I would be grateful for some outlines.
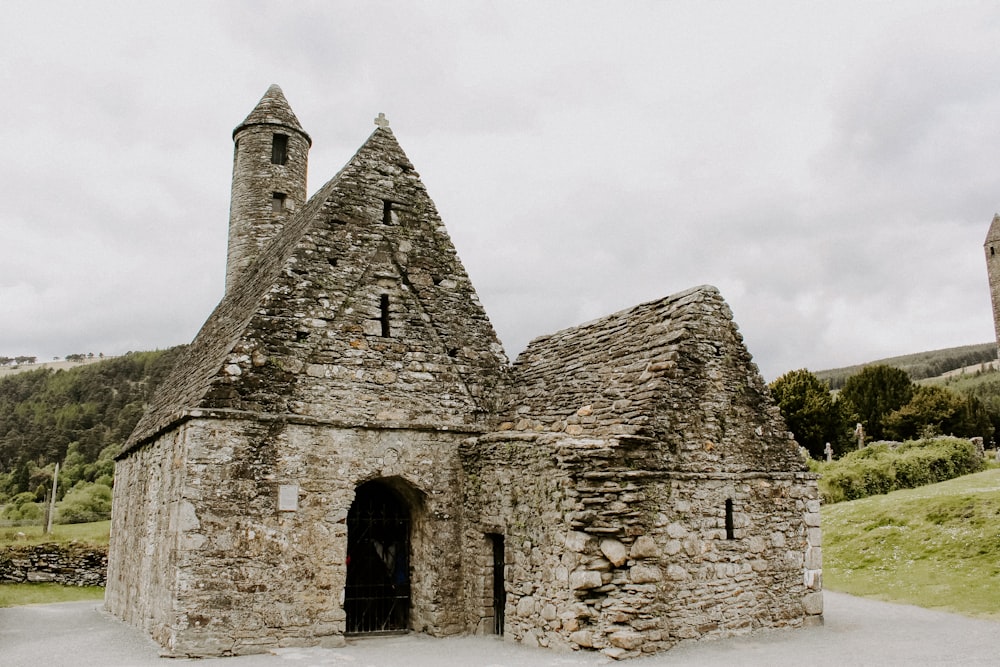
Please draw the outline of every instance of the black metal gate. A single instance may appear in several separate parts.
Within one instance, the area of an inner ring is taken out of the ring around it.
[[[348,548],[345,596],[346,628],[348,633],[361,634],[405,631],[408,626],[410,603],[410,579],[409,566],[410,544],[410,513],[404,500],[393,490],[382,482],[374,481],[359,486],[348,516]]]

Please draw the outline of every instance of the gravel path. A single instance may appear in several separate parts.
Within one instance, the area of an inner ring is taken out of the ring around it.
[[[561,652],[533,649],[487,637],[435,639],[420,635],[357,640],[340,649],[283,649],[271,654],[207,660],[159,659],[157,646],[137,631],[122,624],[101,611],[100,604],[90,601],[0,609],[0,665],[7,667],[100,667],[193,664],[220,667],[304,667],[314,665],[365,667],[437,667],[442,665],[496,667],[563,667],[617,664],[596,652]],[[826,592],[825,625],[799,630],[766,632],[738,638],[685,644],[663,654],[620,663],[632,667],[691,665],[804,665],[813,666],[882,665],[1000,665],[1000,623]]]

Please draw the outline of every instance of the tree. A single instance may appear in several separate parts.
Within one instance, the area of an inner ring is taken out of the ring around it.
[[[907,440],[945,434],[954,434],[963,410],[965,401],[960,396],[940,387],[932,386],[918,386],[909,402],[886,416],[883,421],[886,436],[898,440]]]
[[[913,396],[914,385],[905,371],[886,365],[872,365],[864,368],[857,374],[848,378],[838,397],[838,402],[842,402],[842,412],[853,420],[863,424],[867,436],[875,440],[883,439],[885,435],[883,421],[887,415],[907,404]]]
[[[884,425],[887,436],[900,440],[904,440],[937,435],[953,435],[961,437],[984,437],[984,441],[988,442],[991,435],[992,429],[987,412],[975,397],[962,395],[938,386],[917,386],[910,401],[884,418]]]
[[[768,386],[787,424],[800,446],[805,447],[812,458],[824,459],[826,443],[830,443],[837,455],[846,448],[846,435],[843,418],[831,395],[828,385],[806,369],[787,372]]]

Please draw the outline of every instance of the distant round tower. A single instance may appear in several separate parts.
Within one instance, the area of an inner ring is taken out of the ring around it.
[[[271,85],[249,116],[233,131],[234,154],[226,279],[226,292],[230,290],[243,270],[255,261],[261,251],[281,229],[286,221],[306,200],[308,152],[312,142],[292,111],[279,86]]]
[[[995,214],[989,229],[984,246],[987,265],[987,270],[992,302],[994,325],[998,345],[1000,349],[1000,214]]]

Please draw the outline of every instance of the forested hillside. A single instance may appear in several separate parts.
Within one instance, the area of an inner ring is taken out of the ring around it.
[[[163,378],[185,346],[179,346],[164,351],[136,352],[67,370],[40,369],[0,378],[0,505],[18,496],[17,503],[29,502],[26,492],[41,501],[50,485],[55,462],[60,462],[60,497],[82,482],[110,486],[113,469],[113,458],[143,412],[154,388]],[[1000,428],[1000,374],[994,373],[948,378],[946,387],[961,397],[942,407],[942,394],[919,394],[925,404],[934,399],[933,411],[925,405],[917,416],[951,410],[950,420],[934,422],[941,433],[959,433],[970,428],[991,442],[993,429]],[[847,427],[864,420],[860,415],[835,413],[831,397],[822,398],[831,389],[841,388],[849,377],[858,375],[864,366],[817,372],[811,392],[827,403],[811,403],[805,417],[809,428],[799,423],[797,436],[804,442],[814,430],[818,459],[826,442],[832,442],[837,451],[849,446],[850,436]],[[996,344],[990,343],[902,356],[865,365],[883,364],[904,370],[910,380],[919,380],[958,368],[983,364],[996,358]],[[905,411],[890,425],[900,430],[912,425],[916,417]],[[797,386],[788,388],[793,399],[806,389]],[[825,404],[831,416],[817,422]],[[772,391],[781,402],[781,394],[772,382]],[[882,436],[868,424],[869,435]]]
[[[137,352],[68,370],[57,371],[42,369],[0,378],[0,502],[23,492],[38,492],[51,482],[52,469],[57,461],[64,469],[60,475],[63,492],[79,481],[92,482],[113,470],[112,457],[134,427],[155,387],[163,378],[184,346],[179,346],[165,351]]]
[[[886,365],[905,371],[912,381],[916,381],[941,375],[950,371],[979,364],[984,364],[997,358],[997,343],[991,343],[963,346],[894,357],[852,366],[815,372],[816,377],[827,382],[831,390],[841,389],[849,377],[856,375],[866,366],[875,365]]]

